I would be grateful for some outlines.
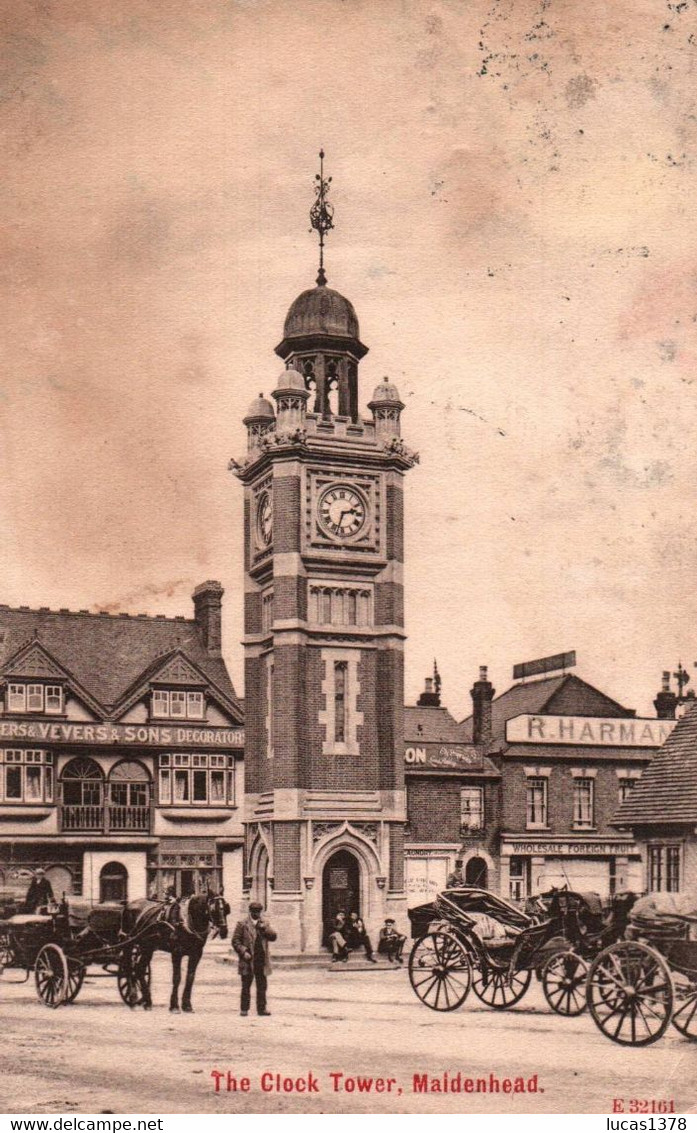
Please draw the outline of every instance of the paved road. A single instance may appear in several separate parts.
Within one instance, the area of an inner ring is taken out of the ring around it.
[[[405,971],[367,972],[312,970],[276,972],[271,978],[271,1018],[239,1018],[237,973],[207,956],[198,971],[194,1015],[170,1015],[167,1009],[168,959],[157,958],[153,975],[155,1010],[131,1011],[119,1002],[114,980],[87,980],[75,1005],[52,1011],[37,1003],[32,984],[8,984],[17,973],[6,973],[0,983],[0,1022],[3,1038],[0,1108],[5,1112],[329,1112],[371,1113],[492,1112],[611,1112],[612,1099],[674,1100],[677,1112],[697,1110],[697,1048],[672,1029],[651,1049],[626,1049],[608,1042],[586,1015],[570,1020],[551,1015],[535,986],[513,1010],[499,1014],[471,999],[455,1014],[432,1013],[414,998]],[[537,1093],[415,1093],[414,1075],[440,1080],[445,1072],[490,1082],[490,1077],[538,1081]],[[307,1082],[311,1092],[277,1092],[276,1076]],[[238,1083],[249,1078],[249,1091],[227,1092],[227,1071]],[[359,1091],[357,1078],[373,1079],[369,1093]],[[213,1071],[222,1071],[221,1092],[215,1093]]]

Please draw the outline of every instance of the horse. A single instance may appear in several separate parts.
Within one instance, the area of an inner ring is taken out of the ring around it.
[[[188,957],[187,971],[182,996],[181,1010],[188,1013],[193,1012],[191,997],[196,972],[210,929],[223,940],[228,936],[227,919],[231,908],[222,896],[207,892],[167,903],[145,898],[129,903],[124,910],[122,930],[127,940],[127,964],[131,972],[133,989],[131,1007],[140,1004],[147,1010],[152,1008],[149,973],[149,967],[154,951],[168,951],[172,957],[173,980],[169,1008],[170,1012],[180,1012],[179,991],[183,958]]]

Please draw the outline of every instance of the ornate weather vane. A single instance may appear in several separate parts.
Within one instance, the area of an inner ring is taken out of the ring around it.
[[[327,197],[332,178],[324,178],[323,167],[324,152],[322,149],[319,154],[320,160],[320,173],[315,175],[315,187],[316,199],[311,208],[310,213],[311,227],[318,232],[320,253],[318,274],[316,282],[320,286],[325,285],[327,281],[324,266],[323,256],[324,252],[324,236],[334,227],[333,220],[333,205],[327,201]]]

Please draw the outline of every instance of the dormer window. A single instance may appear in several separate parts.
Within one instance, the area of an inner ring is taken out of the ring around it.
[[[55,715],[63,714],[64,696],[62,685],[54,685],[23,682],[13,682],[8,684],[7,703],[7,711],[13,713],[33,713]]]
[[[194,719],[200,720],[204,718],[204,695],[202,691],[182,690],[154,689],[152,695],[152,716],[161,718]]]

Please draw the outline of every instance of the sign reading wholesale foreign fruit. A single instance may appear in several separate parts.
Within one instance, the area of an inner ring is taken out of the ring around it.
[[[678,721],[636,718],[609,718],[535,715],[525,714],[506,721],[506,738],[509,743],[562,744],[617,747],[648,747],[653,748],[661,746],[670,735]]]

